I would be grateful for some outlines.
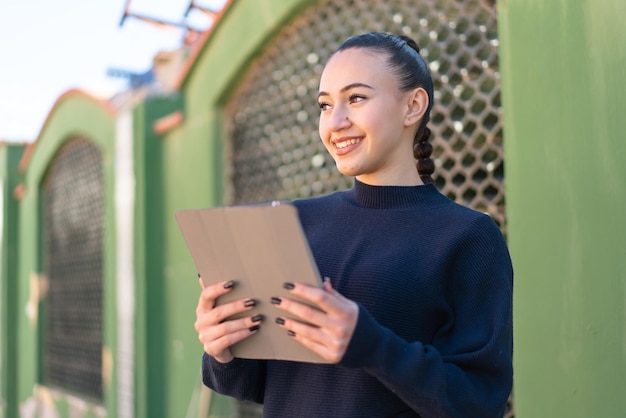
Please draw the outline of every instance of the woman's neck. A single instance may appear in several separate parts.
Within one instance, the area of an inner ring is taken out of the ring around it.
[[[357,180],[362,183],[373,186],[413,186],[424,185],[415,167],[415,165],[408,170],[386,173],[382,174],[378,173],[374,174],[364,174],[356,176]]]

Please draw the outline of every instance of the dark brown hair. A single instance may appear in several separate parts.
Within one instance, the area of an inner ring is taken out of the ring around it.
[[[433,81],[425,61],[419,53],[420,49],[416,42],[409,37],[402,35],[395,35],[379,32],[371,32],[349,38],[335,52],[353,48],[361,48],[383,53],[387,55],[389,66],[396,74],[400,91],[408,91],[420,87],[424,89],[427,93],[429,101],[427,109],[422,118],[421,123],[416,132],[413,145],[413,153],[417,161],[417,169],[421,179],[425,184],[433,181],[431,175],[434,171],[434,161],[430,158],[433,148],[429,141],[431,131],[427,126],[433,104]]]

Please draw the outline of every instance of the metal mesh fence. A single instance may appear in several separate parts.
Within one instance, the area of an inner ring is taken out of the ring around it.
[[[227,202],[234,204],[315,196],[351,187],[353,181],[339,174],[319,138],[317,127],[319,110],[316,99],[319,79],[325,62],[332,53],[347,37],[369,31],[382,31],[408,35],[416,39],[430,68],[435,86],[435,101],[430,123],[436,168],[433,178],[440,191],[459,203],[490,214],[505,234],[504,164],[503,160],[499,62],[495,0],[329,0],[309,8],[280,31],[253,63],[228,106],[229,133]],[[239,417],[260,417],[260,408],[241,403]],[[512,404],[505,417],[513,417]]]
[[[68,141],[59,151],[52,162],[43,184],[43,247],[44,270],[48,280],[48,291],[44,304],[42,361],[43,367],[43,383],[98,400],[102,400],[102,340],[103,212],[103,181],[102,158],[100,150],[87,140],[79,138]]]
[[[267,47],[262,56],[255,61],[229,107],[231,127],[229,202],[241,203],[274,199],[307,197],[350,187],[351,180],[340,176],[317,134],[318,109],[316,95],[323,64],[340,43],[350,35],[372,30],[406,34],[415,38],[429,64],[435,85],[435,102],[430,123],[436,168],[434,179],[440,190],[454,200],[490,214],[501,228],[505,228],[500,87],[495,0],[368,1],[364,0],[336,1],[323,3],[306,11],[283,30]]]

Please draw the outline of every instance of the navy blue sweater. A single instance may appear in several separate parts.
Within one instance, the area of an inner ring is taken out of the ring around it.
[[[264,404],[264,417],[356,417],[448,417],[501,418],[512,386],[512,265],[502,234],[490,217],[457,204],[440,194],[434,185],[416,186],[370,186],[356,181],[354,189],[317,198],[296,201],[302,224],[321,274],[330,278],[338,291],[359,304],[359,319],[353,336],[343,360],[337,365],[235,359],[222,365],[206,354],[203,359],[203,379],[205,384],[219,393]]]

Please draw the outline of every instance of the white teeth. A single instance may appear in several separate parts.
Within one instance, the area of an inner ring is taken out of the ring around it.
[[[338,142],[335,144],[337,148],[341,149],[353,144],[355,144],[361,141],[361,139],[349,139],[349,140]]]

